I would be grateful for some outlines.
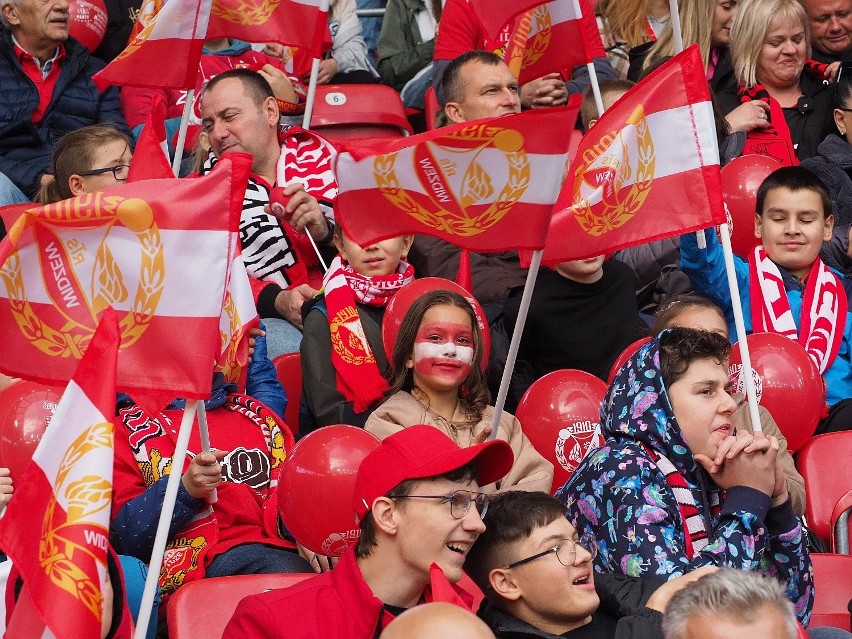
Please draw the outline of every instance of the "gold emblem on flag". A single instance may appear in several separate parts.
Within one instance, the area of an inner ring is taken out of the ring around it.
[[[78,436],[64,453],[53,482],[54,491],[50,498],[42,524],[42,532],[38,551],[39,565],[52,583],[77,599],[99,620],[102,598],[97,572],[93,572],[99,564],[105,566],[108,549],[108,531],[94,516],[111,507],[112,483],[97,475],[85,475],[71,479],[71,471],[86,457],[100,449],[109,449],[111,455],[113,444],[113,425],[109,421],[93,425]],[[67,505],[67,513],[58,502],[57,495],[62,495]],[[82,545],[81,539],[85,539],[87,543]]]
[[[427,195],[410,193],[400,186],[397,170],[398,152],[377,156],[374,161],[374,178],[380,191],[393,205],[424,225],[442,232],[463,237],[471,237],[483,232],[498,223],[522,196],[530,184],[530,167],[523,136],[519,131],[486,124],[470,126],[415,148],[412,167]],[[482,157],[485,152],[497,150],[504,158],[506,174],[498,193]]]
[[[329,324],[332,347],[345,363],[352,365],[358,365],[375,363],[375,358],[371,351],[357,313],[356,309],[352,307],[345,307],[337,312]]]
[[[117,55],[114,61],[118,61],[126,58],[135,53],[150,36],[155,24],[156,17],[155,15],[143,30],[139,32],[135,38],[128,44],[126,48]]]
[[[239,314],[233,296],[230,291],[226,291],[223,307],[223,311],[228,318],[229,326],[227,333],[220,329],[221,350],[222,354],[217,369],[222,372],[228,382],[238,383],[242,370],[239,361],[239,346],[245,332],[240,330]]]
[[[281,0],[213,0],[211,11],[211,15],[216,16],[228,22],[245,26],[257,26],[265,23],[279,6]]]
[[[42,267],[42,282],[62,322],[58,327],[50,326],[34,310],[27,295],[19,253],[13,253],[0,270],[0,277],[5,285],[13,317],[25,338],[43,353],[55,357],[81,358],[97,327],[99,314],[106,308],[126,301],[129,297],[124,274],[120,271],[107,240],[119,222],[134,235],[138,243],[140,259],[138,280],[130,310],[119,320],[120,347],[125,348],[137,341],[148,327],[158,306],[165,282],[165,264],[163,244],[151,207],[144,200],[93,193],[52,205],[29,221]],[[88,250],[82,234],[94,230],[103,232],[96,250]],[[81,235],[75,237],[66,232],[62,238],[52,230],[71,226],[78,228]]]
[[[536,32],[532,37],[527,40],[524,52],[522,67],[524,69],[538,62],[545,53],[550,45],[552,37],[552,17],[546,3],[535,8],[531,13],[531,21],[535,23]]]
[[[590,235],[597,237],[622,226],[631,219],[642,206],[650,191],[655,169],[655,149],[642,105],[638,105],[627,119],[626,126],[635,127],[638,162],[634,180],[627,193],[622,197],[623,185],[633,176],[629,147],[625,139],[625,131],[612,131],[604,136],[600,144],[584,153],[582,163],[575,172],[575,179],[573,213],[581,228]],[[581,191],[585,187],[600,190],[600,202],[581,197]],[[598,164],[597,168],[590,169],[591,164]]]

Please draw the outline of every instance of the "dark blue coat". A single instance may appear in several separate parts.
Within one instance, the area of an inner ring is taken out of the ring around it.
[[[65,43],[66,54],[53,94],[42,121],[37,127],[32,122],[31,114],[38,105],[39,96],[36,86],[27,76],[17,60],[10,32],[0,28],[0,146],[0,171],[12,180],[28,197],[33,198],[37,193],[41,176],[50,171],[53,146],[64,134],[88,125],[111,122],[129,134],[120,104],[117,87],[111,87],[101,94],[90,78],[105,66],[101,60],[91,57],[86,49],[71,37]]]

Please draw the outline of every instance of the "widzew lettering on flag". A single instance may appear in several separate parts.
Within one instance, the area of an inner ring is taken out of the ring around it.
[[[116,363],[120,334],[117,315],[107,308],[86,352],[66,389],[30,463],[21,476],[15,478],[15,493],[0,521],[0,543],[22,578],[28,598],[27,604],[15,608],[9,625],[20,639],[35,639],[46,635],[36,631],[39,625],[58,639],[101,636],[101,616],[113,614],[113,608],[105,609],[104,591],[107,574],[108,541],[113,483],[113,452]],[[122,618],[129,623],[129,614],[125,604]]]
[[[68,381],[90,342],[101,314],[111,306],[119,315],[120,345],[118,383],[121,390],[169,393],[171,397],[208,398],[213,367],[221,352],[219,327],[228,270],[237,253],[239,219],[251,157],[235,153],[222,160],[208,177],[193,179],[146,180],[28,210],[11,229],[0,247],[0,333],[5,341],[0,353],[0,369],[7,374],[47,383]]]
[[[483,252],[542,247],[553,207],[568,158],[568,146],[572,125],[576,120],[580,101],[576,97],[566,107],[532,110],[519,114],[459,124],[403,139],[360,146],[349,145],[339,155],[335,166],[340,190],[336,202],[337,218],[349,238],[364,246],[386,238],[412,233],[433,235],[462,248]]]
[[[554,211],[542,261],[548,264],[588,258],[630,246],[710,227],[726,220],[721,194],[718,145],[712,107],[698,47],[692,46],[671,59],[630,90],[602,115],[581,141]]]
[[[555,0],[538,6],[527,12],[518,20],[503,52],[503,58],[521,85],[548,74],[591,62],[596,57],[606,57],[593,11],[586,0]]]
[[[320,0],[255,0],[248,2],[241,0],[169,0],[151,21],[122,52],[93,78],[99,89],[112,84],[117,85],[162,88],[195,88],[203,44],[207,39],[232,38],[250,42],[273,42],[306,48],[317,58],[322,52],[328,31],[327,12],[320,10]]]

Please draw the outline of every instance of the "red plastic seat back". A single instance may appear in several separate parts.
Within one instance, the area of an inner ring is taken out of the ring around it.
[[[812,553],[811,557],[813,562],[815,598],[813,611],[809,627],[828,626],[841,628],[850,632],[850,620],[849,603],[852,598],[852,555],[822,554]]]
[[[852,466],[848,463],[852,455],[852,431],[846,431],[819,435],[811,438],[799,452],[797,458],[797,467],[805,481],[806,497],[806,517],[811,530],[827,543],[831,538],[831,516],[836,504],[852,486]]]
[[[302,375],[300,354],[296,352],[279,355],[273,361],[278,378],[284,388],[287,398],[287,407],[285,413],[285,422],[295,437],[299,435],[299,417],[302,392]]]
[[[221,639],[224,629],[240,601],[245,597],[272,589],[286,588],[315,575],[311,573],[296,573],[294,574],[260,574],[210,578],[193,581],[179,588],[169,601],[167,611],[169,634],[170,639]]]
[[[349,84],[345,85],[318,85],[311,120],[311,128],[330,140],[342,140],[368,138],[398,138],[412,134],[413,130],[408,120],[405,108],[398,93],[389,86],[375,84]]]

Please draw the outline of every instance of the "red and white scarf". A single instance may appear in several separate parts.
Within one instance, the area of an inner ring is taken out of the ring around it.
[[[413,268],[406,262],[401,260],[395,274],[384,276],[365,276],[358,273],[338,255],[332,262],[323,279],[323,283],[332,347],[332,362],[337,373],[337,385],[347,401],[353,402],[355,413],[361,413],[367,410],[371,404],[382,397],[390,386],[379,370],[359,317],[355,302],[376,307],[385,307],[396,292],[415,278]]]
[[[652,459],[657,467],[665,476],[667,482],[678,504],[683,524],[685,544],[685,551],[689,559],[701,551],[711,542],[705,525],[704,518],[696,504],[692,490],[681,473],[677,469],[672,462],[660,453],[643,444],[646,452]],[[717,515],[721,509],[719,493],[715,491],[710,494],[711,517]]]
[[[770,260],[762,246],[757,246],[749,257],[751,318],[753,332],[771,332],[781,334],[801,344],[822,374],[831,366],[839,350],[844,332],[847,313],[847,299],[840,280],[818,257],[806,278],[803,294],[801,317],[801,331],[797,330],[781,274],[776,264]]]

